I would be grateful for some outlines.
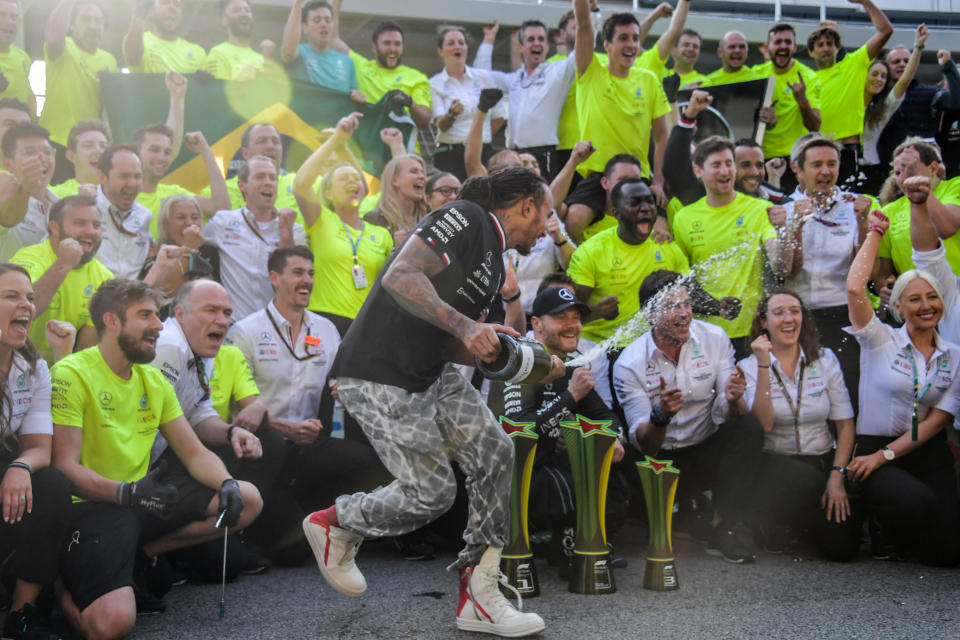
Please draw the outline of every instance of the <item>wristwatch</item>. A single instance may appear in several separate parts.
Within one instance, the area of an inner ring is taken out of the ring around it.
[[[885,447],[881,448],[880,451],[885,461],[890,462],[894,460],[896,456],[895,452],[891,449],[885,446]]]

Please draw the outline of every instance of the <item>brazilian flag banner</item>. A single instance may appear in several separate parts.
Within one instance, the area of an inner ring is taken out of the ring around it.
[[[383,167],[390,158],[390,152],[380,139],[380,130],[386,127],[398,128],[412,147],[416,132],[412,118],[385,99],[376,104],[356,104],[346,95],[277,74],[262,73],[252,80],[242,82],[204,79],[189,75],[185,103],[184,132],[201,131],[210,145],[222,169],[229,169],[231,160],[238,154],[243,131],[250,125],[259,122],[270,122],[277,128],[284,140],[286,170],[294,171],[319,144],[318,139],[322,130],[335,127],[339,119],[355,111],[363,114],[359,127],[351,139],[351,147],[366,172],[378,177]],[[102,102],[115,141],[129,141],[134,131],[142,125],[167,121],[170,99],[163,74],[138,74],[108,73],[101,76]],[[198,192],[208,184],[202,159],[183,147],[163,182],[177,184]]]

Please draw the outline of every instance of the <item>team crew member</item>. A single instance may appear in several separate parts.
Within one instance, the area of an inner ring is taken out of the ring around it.
[[[78,195],[81,185],[92,185],[94,189],[99,183],[97,163],[101,154],[110,146],[111,138],[109,127],[102,121],[98,119],[87,119],[79,122],[71,128],[67,144],[66,159],[73,168],[74,177],[59,184],[49,187],[54,194],[61,198],[73,195]]]
[[[104,222],[102,243],[96,257],[117,277],[136,278],[147,259],[155,249],[154,241],[150,233],[151,211],[136,201],[142,184],[142,165],[134,146],[116,145],[105,150],[98,160],[99,187],[97,191],[96,204]]]
[[[664,78],[674,75],[680,76],[680,89],[687,88],[692,84],[698,86],[706,79],[705,75],[695,70],[694,67],[699,57],[702,41],[701,36],[693,29],[686,28],[681,31],[676,45],[671,53],[673,61],[673,69],[665,72]]]
[[[164,73],[169,70],[182,74],[192,74],[204,67],[206,60],[206,52],[202,46],[187,41],[178,35],[182,24],[181,0],[142,0],[136,2],[129,26],[123,41],[123,53],[127,64],[133,73]],[[147,23],[151,26],[145,29]]]
[[[829,23],[823,24],[811,33],[807,42],[808,51],[814,60],[821,89],[821,132],[843,146],[839,180],[842,185],[851,176],[856,175],[860,138],[863,128],[865,109],[862,93],[872,61],[876,59],[893,33],[893,27],[884,13],[870,0],[849,0],[855,4],[859,4],[865,9],[876,31],[865,44],[854,51],[848,53],[838,62],[836,58],[842,46],[840,34],[835,24]]]
[[[517,612],[498,588],[500,553],[506,537],[512,446],[477,392],[451,363],[452,358],[465,362],[470,355],[492,360],[500,349],[495,331],[517,334],[509,328],[476,321],[482,319],[504,281],[504,267],[499,255],[509,247],[527,252],[543,232],[553,203],[545,181],[529,170],[510,167],[468,181],[460,195],[464,198],[433,212],[395,254],[342,343],[337,363],[339,395],[346,409],[354,415],[396,481],[372,493],[339,497],[335,506],[314,513],[304,521],[304,528],[324,576],[339,592],[358,598],[367,586],[353,559],[364,536],[398,535],[418,528],[445,512],[455,499],[456,485],[449,461],[452,455],[468,478],[469,510],[466,545],[454,566],[462,569],[458,628],[518,637],[539,632],[545,625],[537,614]],[[561,375],[562,363],[555,357],[553,377]],[[408,427],[395,429],[398,422]]]
[[[38,243],[46,236],[48,208],[59,198],[47,188],[55,170],[55,152],[49,141],[49,134],[43,127],[30,123],[20,123],[10,127],[3,137],[2,150],[6,172],[0,174],[0,182],[11,194],[0,205],[0,262],[8,261],[13,254],[22,247]],[[0,2],[0,13],[3,6]]]
[[[700,87],[723,85],[760,79],[762,78],[746,64],[748,55],[748,42],[741,31],[728,31],[721,39],[718,45],[717,54],[720,58],[722,63],[722,67],[708,74]]]
[[[867,281],[876,258],[879,243],[890,223],[881,212],[874,210],[869,216],[870,230],[850,270],[847,285],[851,325],[861,348],[860,377],[860,404],[857,422],[857,454],[847,467],[850,479],[861,484],[865,507],[874,514],[878,527],[871,530],[874,556],[889,557],[906,548],[926,563],[952,567],[960,560],[960,516],[952,456],[943,432],[960,410],[960,347],[939,337],[935,327],[944,314],[943,285],[928,273],[910,269],[896,280],[889,303],[896,320],[905,322],[899,330],[879,322],[866,293]],[[907,193],[921,207],[930,191],[930,184],[918,185]],[[929,246],[931,236],[928,222],[923,247]]]
[[[13,567],[17,580],[2,636],[16,640],[39,637],[50,637],[51,631],[43,627],[35,602],[45,584],[52,584],[59,572],[59,554],[67,534],[70,483],[62,473],[50,467],[53,429],[50,411],[50,375],[46,364],[38,355],[27,337],[35,313],[34,294],[28,273],[21,267],[2,263],[0,267],[0,373],[6,381],[0,397],[0,410],[5,446],[0,456],[4,469],[0,483],[4,524],[0,532],[5,547],[15,549]]]
[[[242,81],[251,79],[265,68],[266,61],[263,55],[251,48],[250,43],[254,22],[251,6],[248,0],[221,0],[221,23],[227,31],[227,40],[212,47],[208,54],[205,69],[217,79]]]
[[[763,451],[757,476],[758,498],[764,549],[782,553],[795,535],[803,533],[831,560],[846,561],[853,559],[859,548],[859,520],[854,518],[844,484],[847,466],[853,450],[855,435],[854,415],[838,360],[831,349],[820,347],[813,318],[801,299],[788,289],[778,289],[760,301],[751,332],[752,355],[739,363],[747,382],[744,398],[752,416],[759,421],[765,432]],[[837,438],[832,436],[828,420],[836,424]]]
[[[680,272],[690,271],[687,259],[677,243],[657,244],[650,237],[657,214],[653,196],[646,184],[638,178],[625,178],[614,187],[611,196],[614,214],[619,223],[616,227],[607,229],[590,238],[573,253],[568,273],[576,283],[577,297],[592,306],[598,305],[604,298],[613,297],[617,302],[617,315],[597,318],[583,327],[583,336],[596,343],[614,335],[617,329],[634,317],[639,308],[636,292],[646,276],[652,272],[665,269]]]
[[[301,225],[295,222],[296,212],[290,209],[276,210],[275,203],[277,192],[277,169],[272,159],[262,156],[254,156],[245,163],[238,174],[238,183],[247,203],[240,209],[217,212],[206,225],[203,232],[208,241],[219,250],[222,283],[229,293],[234,306],[234,318],[241,319],[265,305],[272,297],[266,266],[269,253],[277,247],[295,244],[306,244],[306,236]]]
[[[214,359],[212,375],[209,379],[211,398],[215,410],[223,421],[229,422],[231,417],[247,405],[259,399],[259,391],[243,353],[240,349],[233,345],[225,343],[221,345]]]
[[[642,165],[636,157],[628,154],[617,154],[610,158],[604,167],[602,174],[594,174],[578,183],[575,189],[565,198],[565,209],[560,208],[566,230],[575,243],[580,244],[603,230],[617,226],[617,222],[613,212],[610,194],[619,181],[628,178],[642,178]]]
[[[291,68],[291,77],[310,82],[337,92],[348,94],[354,102],[362,103],[366,101],[364,94],[357,89],[357,75],[353,60],[333,47],[336,36],[334,8],[324,0],[294,0],[283,33],[281,53],[283,62]],[[306,36],[306,42],[300,44],[301,32]]]
[[[52,400],[55,446],[54,465],[72,481],[75,494],[70,516],[74,539],[60,561],[64,590],[60,603],[69,622],[87,637],[122,637],[132,630],[137,612],[132,586],[133,561],[138,545],[148,557],[222,536],[214,527],[218,514],[225,511],[224,523],[232,529],[245,527],[257,516],[263,504],[255,487],[232,479],[219,459],[202,445],[181,412],[173,387],[148,363],[155,356],[155,341],[162,327],[157,314],[158,296],[145,282],[114,279],[100,288],[90,304],[100,343],[57,362],[52,372]],[[182,468],[166,475],[164,463],[149,470],[151,447],[158,433],[164,435]]]
[[[13,44],[20,33],[21,21],[20,7],[18,0],[1,0],[0,5],[0,20],[4,25],[4,29],[0,33],[0,70],[8,83],[0,93],[0,99],[11,98],[21,101],[29,105],[31,114],[37,113],[36,98],[31,89],[28,77],[32,61],[30,55]]]
[[[651,190],[662,207],[668,203],[663,190],[662,161],[668,135],[667,114],[671,111],[658,76],[634,63],[640,47],[639,26],[635,17],[627,13],[613,14],[604,24],[604,46],[609,56],[607,66],[602,65],[593,50],[593,40],[587,0],[573,0],[577,23],[576,56],[577,70],[577,108],[581,128],[580,140],[590,140],[598,151],[581,165],[581,173],[602,170],[609,159],[619,153],[629,153],[640,159],[642,176],[650,181]],[[655,146],[652,169],[648,161],[651,132]],[[615,91],[616,101],[611,108],[609,92]],[[688,9],[688,0],[680,0],[682,12]]]
[[[91,297],[101,284],[113,277],[111,272],[95,258],[100,245],[103,229],[101,219],[94,198],[87,196],[70,196],[55,203],[49,213],[48,236],[42,243],[22,248],[13,257],[11,262],[24,266],[34,283],[37,320],[30,329],[31,341],[44,359],[50,364],[73,350],[72,342],[60,352],[48,341],[45,331],[50,321],[66,322],[76,328],[77,345],[81,347],[95,345],[96,339],[88,307]]]
[[[749,415],[743,397],[746,382],[742,371],[735,367],[733,345],[720,328],[693,318],[690,296],[681,275],[661,270],[648,276],[639,290],[640,304],[650,320],[652,329],[623,350],[613,369],[614,390],[624,411],[630,442],[641,452],[652,457],[668,456],[687,478],[685,491],[711,489],[718,517],[708,538],[707,551],[734,563],[753,562],[754,550],[733,531],[737,523],[746,520],[746,506],[752,504],[752,486],[762,439],[760,425]]]

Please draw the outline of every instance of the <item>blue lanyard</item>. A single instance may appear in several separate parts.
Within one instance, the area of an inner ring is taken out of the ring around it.
[[[354,243],[353,237],[346,222],[341,219],[341,223],[342,223],[352,249],[354,265],[359,266],[358,250],[365,232],[365,221],[361,221],[361,226],[360,235],[357,239],[356,243]]]

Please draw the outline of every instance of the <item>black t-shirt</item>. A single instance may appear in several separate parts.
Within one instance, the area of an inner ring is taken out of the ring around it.
[[[606,205],[606,193],[601,185],[602,174],[596,173],[579,182],[572,193],[567,196],[564,202],[568,206],[575,204],[582,204],[587,206],[594,211],[594,217],[591,223],[603,218]]]
[[[356,378],[400,387],[412,392],[423,392],[438,378],[444,364],[450,361],[451,334],[407,312],[382,285],[382,278],[401,251],[397,250],[391,257],[381,272],[364,304],[340,345],[334,370],[338,376]],[[413,233],[418,236],[439,255],[447,267],[430,279],[440,298],[466,317],[476,320],[483,318],[504,281],[503,252],[506,248],[503,229],[495,216],[472,202],[458,200],[444,206],[422,219]]]

